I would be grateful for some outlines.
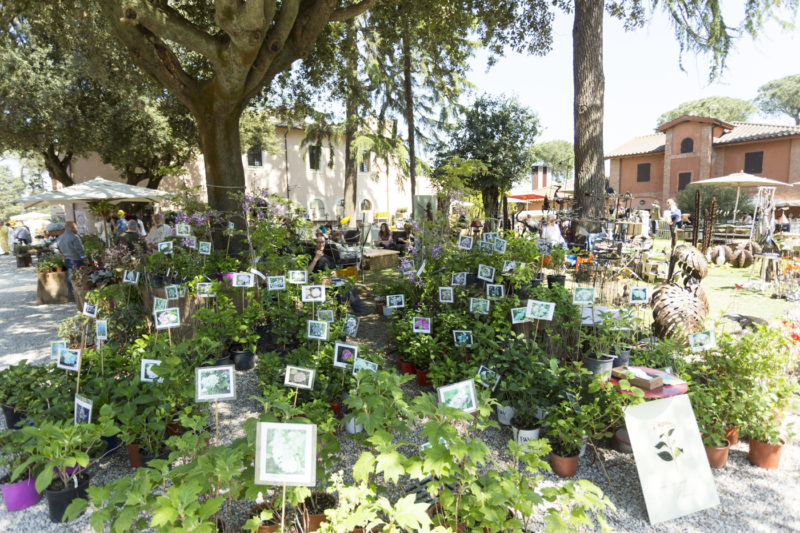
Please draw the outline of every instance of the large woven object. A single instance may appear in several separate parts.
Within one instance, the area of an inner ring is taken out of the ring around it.
[[[676,267],[680,268],[683,273],[684,280],[684,284],[688,286],[690,278],[698,282],[707,276],[708,272],[708,262],[705,256],[696,247],[686,244],[681,244],[674,248],[673,253],[676,263]]]
[[[655,335],[660,338],[670,337],[681,334],[687,334],[699,332],[704,329],[704,321],[709,311],[708,301],[703,290],[698,284],[685,288],[673,283],[664,283],[657,286],[653,291],[651,302],[653,310],[653,327]]]
[[[726,245],[717,245],[710,248],[709,253],[709,258],[712,263],[716,264],[721,266],[732,261],[733,257],[733,251],[730,246]]]

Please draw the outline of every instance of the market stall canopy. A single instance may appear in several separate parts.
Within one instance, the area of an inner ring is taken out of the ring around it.
[[[524,201],[529,201],[541,199],[545,199],[545,196],[532,193],[523,193],[519,194],[509,195],[508,198]]]
[[[104,179],[99,176],[92,180],[61,189],[20,197],[19,201],[27,207],[42,204],[62,204],[78,202],[88,202],[105,200],[113,202],[125,201],[144,202],[154,202],[169,196],[166,192]]]
[[[31,212],[12,216],[10,217],[10,221],[14,222],[17,221],[50,220],[51,215],[47,213]]]
[[[792,186],[792,184],[758,176],[742,172],[738,172],[724,176],[697,181],[693,184],[704,185],[733,186],[737,186],[737,193],[733,215],[733,219],[736,220],[741,187],[758,187],[765,186],[769,187],[784,186]]]

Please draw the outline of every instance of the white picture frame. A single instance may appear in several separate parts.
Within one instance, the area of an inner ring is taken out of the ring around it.
[[[507,241],[498,237],[494,241],[494,252],[501,254],[505,254],[506,253],[507,245]]]
[[[405,298],[404,294],[396,294],[392,295],[386,295],[386,307],[391,308],[401,308],[405,307]]]
[[[175,232],[176,236],[181,237],[187,237],[191,236],[191,229],[189,224],[183,223],[177,223],[175,226]]]
[[[315,377],[315,370],[307,368],[289,365],[286,366],[285,374],[284,385],[293,388],[311,390],[313,388]]]
[[[466,282],[468,273],[466,272],[456,272],[451,274],[451,286],[466,286]]]
[[[328,340],[328,323],[323,321],[313,320],[307,320],[307,333],[306,338],[312,340]]]
[[[179,298],[185,298],[187,294],[187,287],[182,285],[180,285],[179,287],[178,285]]]
[[[208,298],[215,297],[217,293],[213,292],[213,284],[210,282],[200,282],[196,284],[196,288],[197,296],[203,298]]]
[[[267,287],[268,291],[286,291],[286,280],[285,276],[281,275],[279,276],[267,276]]]
[[[324,302],[326,298],[326,289],[324,285],[303,285],[301,288],[301,302]]]
[[[484,387],[494,392],[495,389],[501,378],[500,374],[484,365],[481,365],[478,371],[479,378],[478,383]]]
[[[573,290],[573,304],[578,305],[593,305],[595,298],[595,287],[575,287]]]
[[[483,234],[483,241],[493,243],[498,237],[498,233],[496,232],[489,232]]]
[[[165,291],[165,295],[167,300],[179,300],[179,285],[169,285],[164,287]]]
[[[413,333],[431,334],[432,322],[431,318],[427,317],[413,317],[412,327]]]
[[[74,398],[74,402],[73,421],[74,425],[85,424],[91,424],[92,418],[93,401],[77,393]]]
[[[155,311],[154,314],[154,320],[156,330],[177,328],[181,326],[181,321],[179,308],[175,307],[171,307],[163,310]]]
[[[460,409],[467,413],[472,413],[476,412],[478,408],[477,397],[474,380],[470,379],[462,381],[437,388],[437,395],[440,403],[444,404],[456,409]]]
[[[495,268],[489,265],[479,264],[477,275],[477,279],[492,283],[493,283],[495,275]]]
[[[254,287],[255,285],[255,275],[250,272],[236,272],[233,276],[232,286],[235,287],[243,287],[241,288]]]
[[[528,302],[526,308],[526,316],[529,321],[542,320],[552,321],[556,305],[555,303],[535,300],[530,299]]]
[[[188,236],[183,239],[184,244],[187,248],[192,249],[197,249],[197,239],[192,236]]]
[[[78,371],[80,367],[81,357],[81,349],[67,349],[69,348],[60,350],[59,354],[59,358],[57,362],[57,368],[72,371]]]
[[[474,240],[472,236],[464,235],[460,235],[458,241],[458,249],[470,251],[473,247]]]
[[[308,283],[308,272],[305,270],[291,270],[287,272],[287,280],[289,284],[304,285]]]
[[[60,350],[67,349],[67,345],[66,341],[51,341],[51,345],[50,360],[53,361],[59,361]]]
[[[705,351],[716,348],[715,332],[712,330],[708,330],[688,335],[689,343],[693,352],[696,353]]]
[[[157,359],[146,359],[142,358],[140,365],[140,381],[148,383],[154,382],[163,383],[163,377],[157,375],[151,371],[152,367],[161,365],[162,361]]]
[[[454,345],[457,347],[471,348],[473,345],[473,335],[472,330],[453,330]]]
[[[363,370],[367,370],[373,372],[377,372],[379,367],[377,363],[364,359],[360,358],[356,358],[353,363],[353,373],[354,375]]]
[[[312,487],[316,485],[317,426],[313,424],[300,424],[269,422],[258,422],[256,426],[255,483],[259,485],[290,486],[307,486]]]
[[[438,288],[439,302],[442,303],[454,303],[454,290],[452,287],[442,286]]]
[[[343,334],[349,337],[357,337],[359,325],[360,325],[360,317],[347,313],[349,314],[346,314],[342,329]]]
[[[153,312],[160,311],[167,309],[169,304],[168,300],[166,298],[154,297],[153,300]]]
[[[502,273],[505,274],[509,274],[514,272],[518,267],[518,263],[517,261],[509,260],[505,260],[502,269]]]
[[[511,320],[512,324],[518,324],[528,322],[527,315],[527,307],[517,307],[515,308],[511,308]]]
[[[99,319],[101,320],[96,320],[95,325],[95,335],[97,340],[101,340],[105,341],[108,340],[108,323],[107,319]]]
[[[166,255],[173,253],[173,241],[160,241],[157,245],[158,252],[162,253]]]
[[[493,255],[494,253],[494,246],[492,242],[486,241],[484,240],[479,242],[479,250],[483,253],[485,253],[489,255]]]
[[[490,309],[491,301],[485,298],[480,298],[470,297],[470,312],[476,314],[489,315]]]
[[[207,402],[223,400],[230,400],[236,398],[236,387],[234,365],[225,365],[221,366],[196,367],[195,372],[196,384],[196,402]]]
[[[212,243],[208,241],[202,241],[198,242],[198,254],[203,255],[210,255],[212,250]]]
[[[629,303],[634,305],[639,304],[647,304],[649,300],[649,292],[647,286],[635,286],[630,288]]]
[[[140,276],[140,272],[131,270],[125,270],[123,274],[123,278],[122,282],[132,284],[138,284],[139,278]]]
[[[323,321],[329,323],[333,323],[335,319],[334,311],[330,309],[318,309],[316,319],[319,321]]]
[[[82,314],[88,317],[92,318],[96,318],[98,310],[97,305],[88,303],[89,302],[84,302]]]
[[[492,300],[502,300],[505,296],[505,286],[502,284],[486,284],[486,293],[487,299]]]
[[[333,366],[339,368],[346,368],[351,365],[357,359],[359,348],[357,345],[338,342],[334,345],[333,360]]]

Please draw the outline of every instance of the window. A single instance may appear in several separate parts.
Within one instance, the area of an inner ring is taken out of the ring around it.
[[[758,174],[762,172],[763,166],[763,150],[758,152],[753,152],[745,153],[744,172],[752,174]]]
[[[248,166],[257,167],[262,167],[262,152],[260,147],[252,147],[247,151],[247,156]]]
[[[309,168],[316,171],[320,170],[321,156],[321,146],[319,145],[309,146],[308,154],[309,160]]]
[[[678,174],[678,191],[683,190],[691,181],[691,172],[683,172]]]
[[[646,182],[650,181],[650,173],[651,163],[641,163],[643,164],[638,164],[637,169],[637,182]]]
[[[363,151],[361,155],[361,161],[358,167],[358,171],[364,173],[370,172],[369,152]]]
[[[681,141],[680,149],[680,153],[683,154],[687,153],[691,153],[694,151],[693,148],[693,140],[690,138],[686,138]]]
[[[326,211],[324,202],[318,198],[311,201],[309,205],[310,217],[313,220],[326,220]]]
[[[371,211],[372,209],[372,204],[370,200],[368,199],[363,199],[360,205],[360,210],[363,211]]]

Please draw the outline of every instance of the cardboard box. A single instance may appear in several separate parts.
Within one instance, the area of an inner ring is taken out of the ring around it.
[[[612,377],[619,379],[627,379],[632,385],[645,390],[652,390],[663,386],[663,379],[660,377],[654,377],[650,380],[647,380],[636,377],[630,377],[626,375],[627,366],[612,368]]]

